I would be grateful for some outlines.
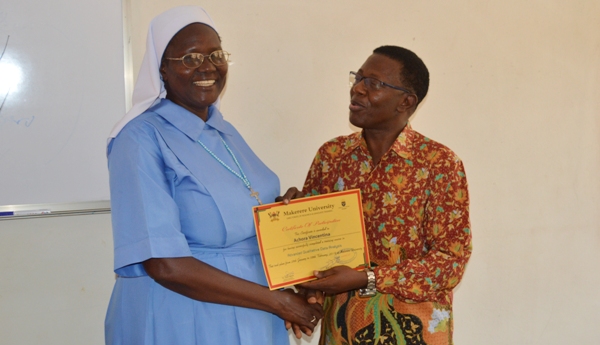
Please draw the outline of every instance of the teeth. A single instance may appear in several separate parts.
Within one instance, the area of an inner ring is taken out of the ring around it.
[[[194,85],[199,86],[205,87],[212,86],[215,82],[215,80],[204,80],[202,81],[197,81],[193,83]]]

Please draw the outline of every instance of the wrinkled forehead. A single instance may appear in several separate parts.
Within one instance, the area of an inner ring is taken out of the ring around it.
[[[360,74],[366,77],[371,77],[388,82],[401,82],[402,63],[396,60],[381,54],[374,53],[368,57],[359,70]]]

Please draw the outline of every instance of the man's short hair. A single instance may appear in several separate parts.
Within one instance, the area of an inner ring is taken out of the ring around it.
[[[429,83],[429,73],[427,68],[421,59],[413,52],[407,49],[400,47],[387,45],[375,49],[373,53],[383,55],[399,62],[402,66],[400,78],[403,84],[403,86],[414,92],[418,97],[417,105],[424,99],[428,91]]]

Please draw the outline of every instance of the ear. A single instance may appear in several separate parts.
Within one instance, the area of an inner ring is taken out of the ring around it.
[[[418,97],[414,94],[410,94],[404,93],[404,94],[401,98],[399,104],[398,102],[397,110],[399,113],[403,113],[407,112],[412,113],[416,108],[417,103],[418,101]]]
[[[166,75],[166,65],[165,60],[162,60],[161,63],[159,70],[160,76],[164,83],[167,79]]]

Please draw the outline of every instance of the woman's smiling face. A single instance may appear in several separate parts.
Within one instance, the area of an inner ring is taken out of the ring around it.
[[[217,100],[225,85],[228,68],[228,64],[215,66],[208,57],[211,53],[222,49],[219,36],[211,27],[198,23],[193,23],[180,30],[170,41],[164,53],[160,68],[160,73],[163,79],[167,93],[166,98],[194,113],[205,121],[207,121],[208,107]],[[190,53],[199,53],[205,56],[203,63],[198,68],[188,68],[179,60],[168,60],[164,58],[179,58]]]

